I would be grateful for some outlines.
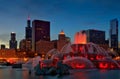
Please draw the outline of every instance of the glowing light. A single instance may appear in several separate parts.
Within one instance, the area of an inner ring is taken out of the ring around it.
[[[68,57],[64,56],[64,60]]]
[[[43,55],[42,53],[42,57],[45,57],[44,53]]]
[[[115,60],[120,60],[120,56],[118,56],[113,59]]]
[[[14,64],[15,62],[15,60],[13,59],[7,59],[7,62],[11,63],[9,64]]]
[[[51,54],[47,55],[50,57],[51,57]]]
[[[82,51],[83,49],[83,47],[80,47],[79,50]]]
[[[115,66],[111,64],[111,68],[115,68]]]
[[[24,58],[24,61],[27,61],[28,59],[29,58]]]
[[[96,56],[96,60],[99,60],[103,58],[102,56],[98,55]]]
[[[65,35],[64,31],[62,29],[61,32],[58,34],[62,35]]]
[[[103,62],[99,63],[99,68],[106,69],[108,68],[108,63],[101,63]]]
[[[91,56],[90,60],[94,60],[93,56],[92,58]]]
[[[81,69],[85,68],[85,65],[83,64],[76,64],[76,66],[75,67],[79,69]]]
[[[16,32],[11,32],[13,34]]]
[[[37,56],[39,54],[35,53],[34,55]]]
[[[44,60],[46,58],[41,58],[41,60]]]

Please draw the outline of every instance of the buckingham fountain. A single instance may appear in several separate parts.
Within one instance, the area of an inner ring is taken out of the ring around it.
[[[32,68],[34,68],[36,74],[40,75],[57,74],[69,74],[69,70],[72,69],[120,69],[120,64],[110,56],[109,57],[108,51],[107,51],[101,47],[96,44],[92,43],[87,43],[86,41],[86,37],[87,37],[85,33],[83,32],[77,32],[75,35],[74,39],[74,43],[73,44],[69,43],[63,46],[63,47],[59,52],[57,49],[53,49],[48,52],[45,57],[45,60],[41,60],[41,58],[40,57],[34,58],[32,58],[34,59],[27,62],[28,63],[32,62]]]

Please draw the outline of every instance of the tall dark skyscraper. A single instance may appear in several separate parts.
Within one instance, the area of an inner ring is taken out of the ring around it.
[[[28,39],[32,39],[32,27],[30,26],[31,24],[30,17],[28,15],[27,26],[25,29],[25,38]]]
[[[116,19],[114,19],[110,21],[110,34],[109,43],[109,47],[114,49],[117,50],[118,48],[118,20]]]
[[[36,42],[40,41],[38,40],[50,41],[50,22],[49,21],[35,20],[32,22],[32,50],[35,51],[36,51]]]
[[[16,37],[16,33],[12,32],[11,34],[11,38],[9,42],[9,48],[12,49],[17,49],[17,44]]]
[[[30,18],[28,15],[27,23],[27,27],[25,27],[25,39],[21,40],[19,45],[21,46],[19,47],[21,51],[26,51],[27,52],[31,51],[32,47],[32,30]]]

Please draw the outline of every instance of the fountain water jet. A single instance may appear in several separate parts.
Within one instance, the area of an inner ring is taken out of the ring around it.
[[[56,49],[53,49],[49,51],[48,52],[45,57],[45,59],[48,59],[52,57],[53,55],[61,53]]]
[[[32,58],[28,60],[24,65],[23,63],[23,67],[27,68],[32,71],[33,69],[34,71],[35,65],[36,67],[39,63],[40,60],[41,62],[41,57],[39,56],[34,57],[36,58]]]
[[[74,37],[74,44],[86,44],[87,40],[86,41],[87,37],[85,31],[79,31],[81,32],[77,32]]]

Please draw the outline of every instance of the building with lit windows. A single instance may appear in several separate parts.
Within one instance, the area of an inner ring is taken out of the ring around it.
[[[16,52],[16,50],[14,49],[0,49],[0,57],[3,58],[16,58],[17,57]]]
[[[46,41],[50,41],[50,22],[48,21],[38,20],[34,20],[32,23],[32,51],[36,51],[36,43],[41,40]]]

